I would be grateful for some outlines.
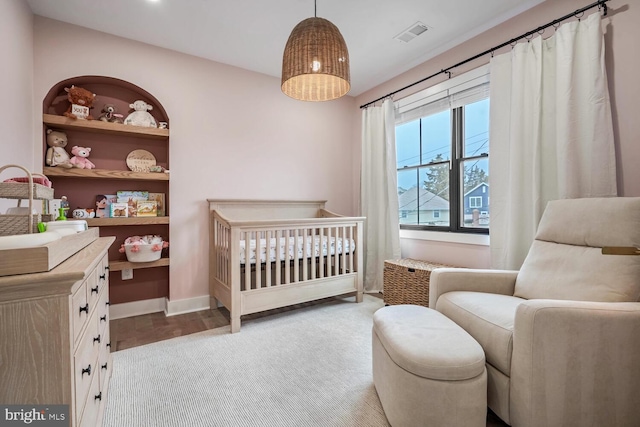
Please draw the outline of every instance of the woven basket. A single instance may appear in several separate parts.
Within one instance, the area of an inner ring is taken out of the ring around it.
[[[411,259],[400,259],[396,260],[388,260],[384,262],[383,283],[383,295],[384,303],[388,305],[407,304],[413,304],[427,307],[429,303],[429,285],[431,272],[436,268],[447,267],[451,267],[450,265],[440,264],[430,262]]]
[[[33,182],[33,175],[45,176],[40,174],[33,174],[27,169],[21,166],[12,164],[0,167],[0,173],[6,169],[14,167],[23,170],[27,175],[30,183],[22,183],[0,182],[0,198],[11,199],[18,199],[18,206],[20,206],[20,200],[25,199],[29,200],[28,208],[28,212],[33,212],[33,199],[45,200],[49,200],[53,198],[54,194],[54,189]],[[44,222],[53,220],[52,215],[32,214],[34,215],[0,215],[0,236],[23,234],[28,234],[37,232],[37,224],[42,221]]]

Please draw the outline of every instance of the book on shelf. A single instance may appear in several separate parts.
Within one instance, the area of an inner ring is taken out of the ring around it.
[[[148,200],[144,201],[140,200],[141,201],[137,201],[137,217],[157,217],[157,202]]]
[[[165,193],[154,193],[150,192],[149,194],[148,192],[148,200],[151,201],[155,201],[157,204],[157,216],[166,216],[165,203]]]

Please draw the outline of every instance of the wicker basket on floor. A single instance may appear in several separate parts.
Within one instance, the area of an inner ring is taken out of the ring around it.
[[[431,272],[436,268],[453,267],[449,265],[441,264],[411,259],[399,259],[397,260],[388,260],[384,262],[383,285],[383,295],[384,303],[388,305],[407,304],[413,304],[427,307],[429,303],[429,285]]]
[[[53,198],[54,194],[54,189],[37,183],[33,183],[33,175],[45,176],[40,174],[33,174],[27,169],[21,166],[12,164],[0,167],[0,172],[12,167],[20,169],[26,173],[29,183],[5,182],[0,182],[0,199],[18,199],[18,208],[22,199],[28,200],[28,212],[33,212],[33,199],[45,200],[49,200]],[[4,214],[0,216],[0,236],[23,234],[28,234],[38,232],[37,227],[38,222],[44,222],[52,220],[52,215],[46,214],[20,215]]]

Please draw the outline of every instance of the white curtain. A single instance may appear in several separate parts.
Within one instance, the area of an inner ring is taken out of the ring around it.
[[[600,14],[595,13],[583,20],[563,24],[551,38],[544,40],[540,37],[516,45],[511,52],[494,57],[491,61],[490,118],[491,151],[490,174],[491,202],[491,235],[490,239],[492,268],[519,269],[533,240],[541,215],[548,200],[568,198],[614,196],[617,194],[613,129],[604,58],[604,44]]]
[[[386,99],[381,107],[372,106],[364,109],[362,115],[362,155],[361,188],[362,215],[366,217],[364,237],[365,237],[364,252],[364,288],[366,292],[382,291],[383,287],[383,271],[385,259],[400,259],[399,229],[395,135],[395,114],[392,100]]]

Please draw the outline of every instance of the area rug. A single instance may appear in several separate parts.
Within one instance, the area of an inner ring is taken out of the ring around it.
[[[381,299],[365,295],[363,303],[356,304],[353,297],[330,299],[322,303],[243,322],[240,333],[230,334],[229,326],[113,353],[113,367],[103,427],[142,426],[166,427],[228,426],[356,426],[369,427],[389,426],[372,382],[371,353],[372,314],[384,304]]]

